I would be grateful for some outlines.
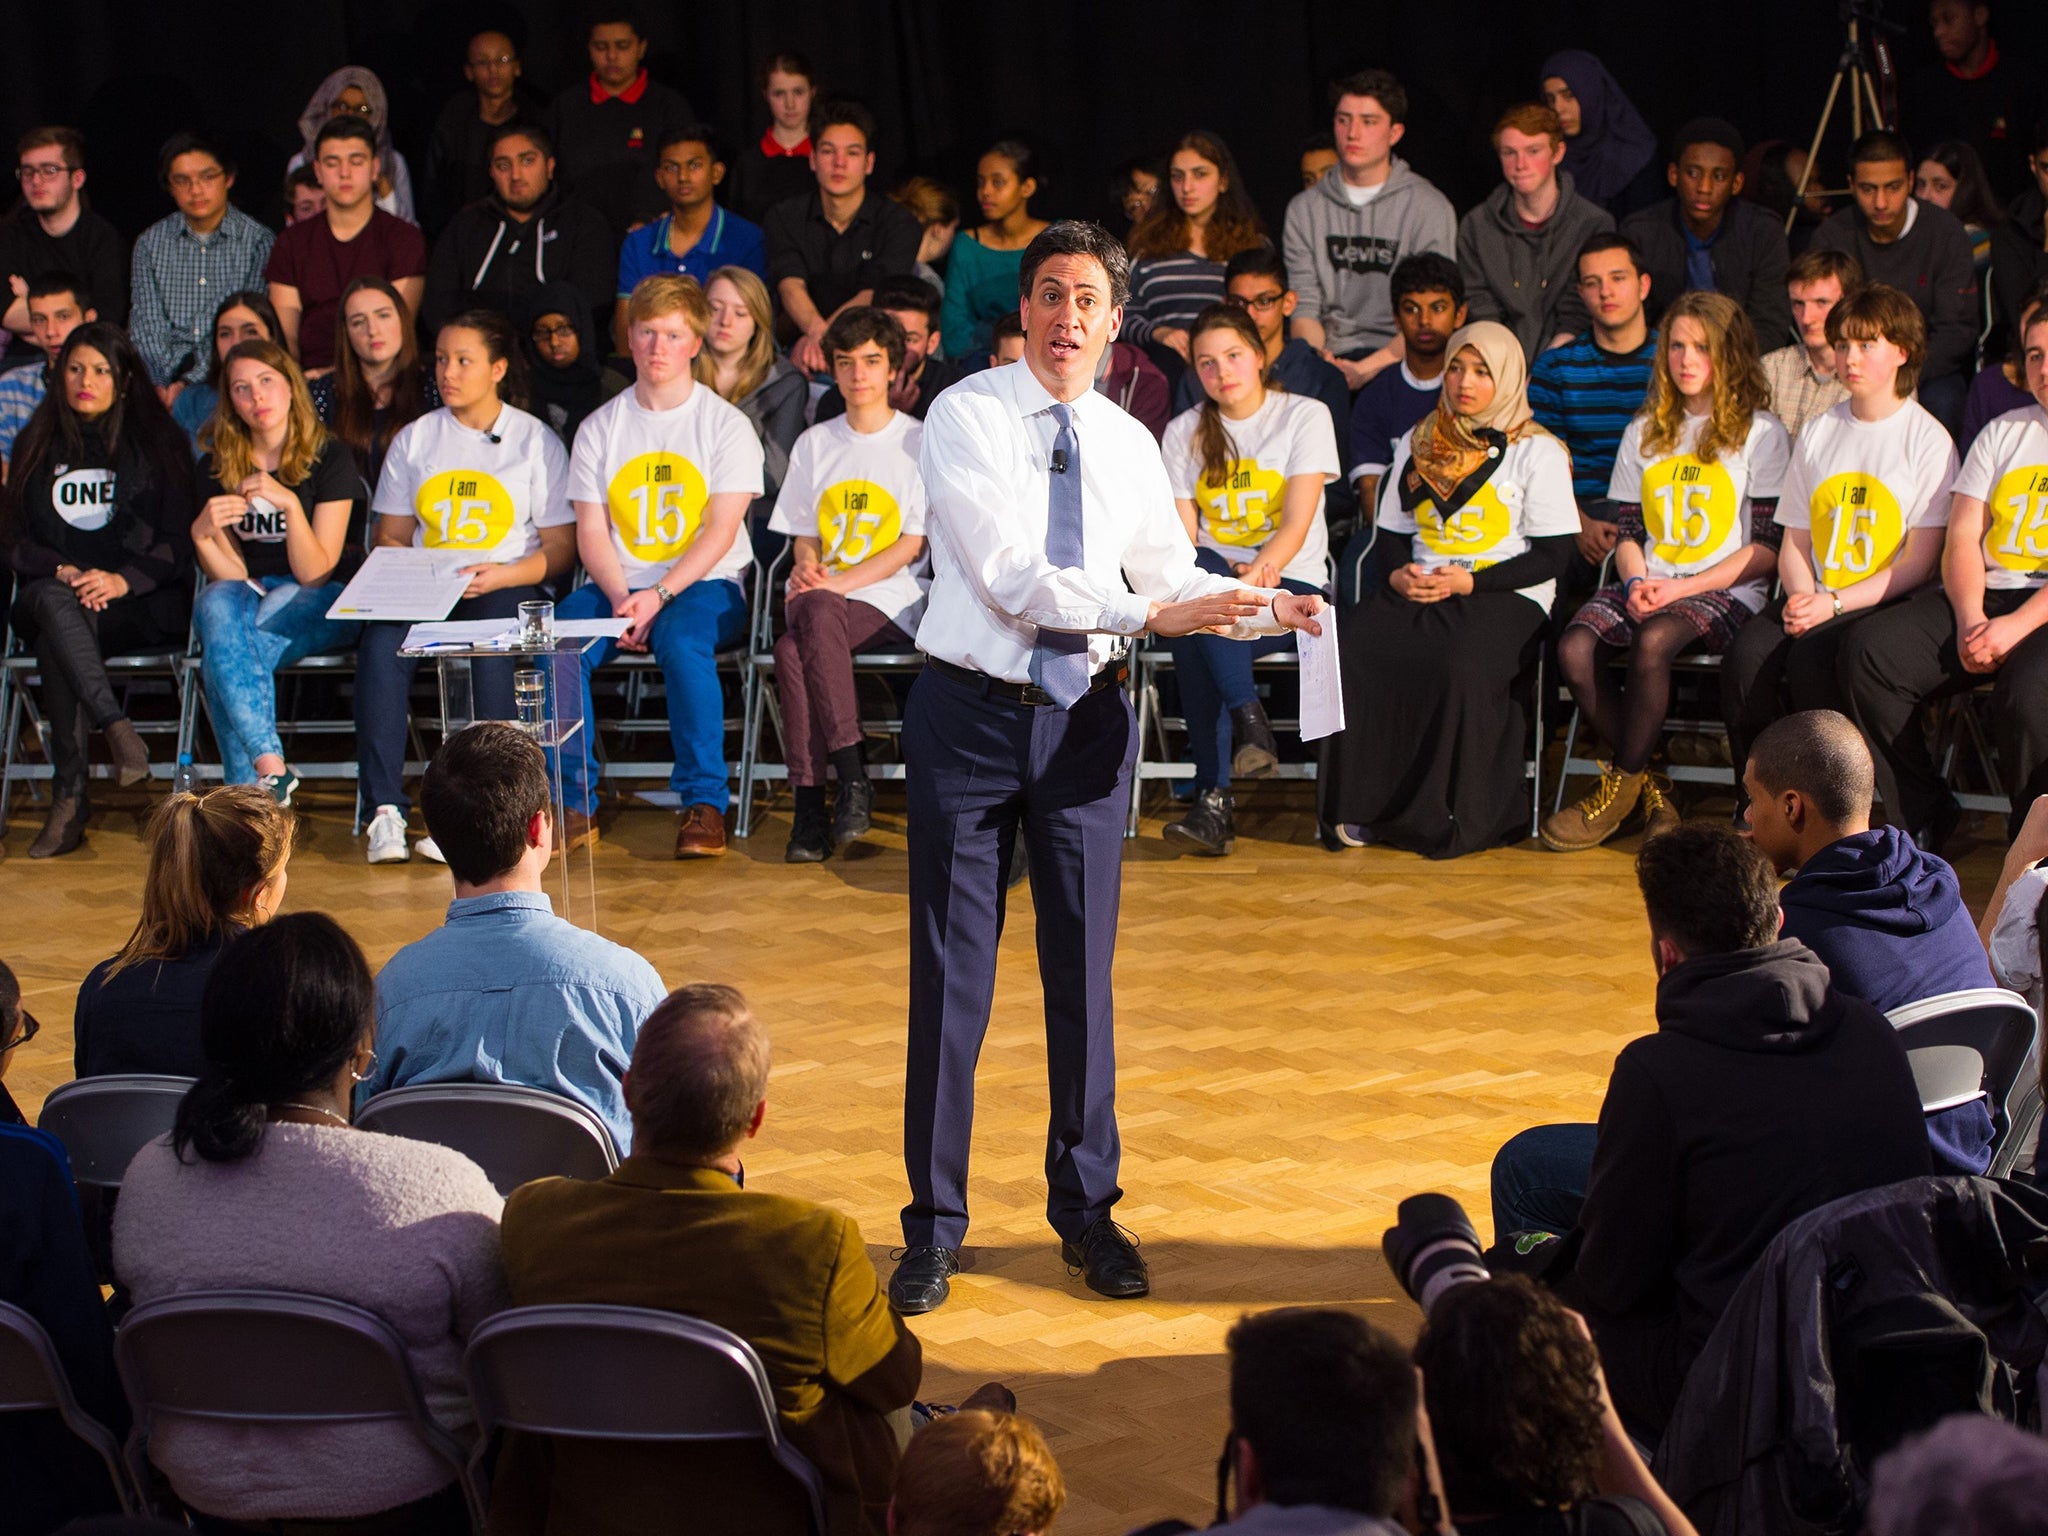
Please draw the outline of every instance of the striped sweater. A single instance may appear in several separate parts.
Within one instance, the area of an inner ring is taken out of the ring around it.
[[[1226,299],[1225,264],[1186,252],[1167,257],[1140,259],[1132,267],[1130,300],[1126,306],[1120,339],[1144,344],[1160,326],[1188,328],[1203,308]]]
[[[1616,454],[1629,422],[1643,404],[1655,356],[1654,336],[1632,353],[1610,353],[1598,347],[1589,333],[1583,333],[1567,344],[1539,354],[1530,372],[1527,401],[1537,422],[1563,441],[1571,454],[1574,494],[1582,505],[1605,498]]]

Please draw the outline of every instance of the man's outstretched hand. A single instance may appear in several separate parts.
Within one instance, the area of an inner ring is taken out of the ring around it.
[[[1150,632],[1165,638],[1181,637],[1197,633],[1226,631],[1258,613],[1266,605],[1259,594],[1247,588],[1239,588],[1228,592],[1204,594],[1196,598],[1170,603],[1155,602],[1147,619]]]
[[[1317,636],[1322,635],[1322,625],[1318,617],[1328,607],[1325,599],[1317,593],[1301,594],[1283,592],[1275,596],[1272,605],[1274,620],[1286,628]]]

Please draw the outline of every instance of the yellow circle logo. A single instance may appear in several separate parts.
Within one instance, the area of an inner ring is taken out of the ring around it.
[[[486,472],[468,469],[456,469],[431,475],[420,487],[415,497],[415,511],[424,531],[424,548],[491,551],[511,533],[517,514],[512,497],[500,481]]]
[[[1501,502],[1491,484],[1482,485],[1463,506],[1446,518],[1433,501],[1419,502],[1414,511],[1419,536],[1426,548],[1436,555],[1455,560],[1471,560],[1482,556],[1510,535],[1512,522],[1510,512]]]
[[[691,461],[673,453],[658,451],[635,456],[620,468],[610,482],[607,494],[608,513],[622,546],[632,558],[649,564],[677,558],[692,544],[700,529],[708,494],[703,477]]]
[[[867,480],[855,479],[838,482],[822,492],[817,507],[817,519],[826,566],[842,573],[892,545],[901,534],[901,513],[897,501],[885,487]]]
[[[1205,478],[1196,486],[1196,499],[1208,534],[1216,543],[1228,546],[1251,547],[1262,545],[1278,529],[1284,501],[1285,477],[1275,471],[1264,469],[1254,460],[1232,460],[1224,486],[1218,487]]]
[[[1895,498],[1881,481],[1860,472],[1846,472],[1831,476],[1816,488],[1809,500],[1813,551],[1823,587],[1836,590],[1847,587],[1888,567],[1906,536],[1903,517]]]
[[[2048,466],[2034,465],[2014,468],[2002,476],[1993,490],[1988,509],[1988,525],[1984,545],[1987,559],[2006,570],[2034,574],[2048,568]]]
[[[1706,463],[1688,453],[1660,460],[1642,475],[1641,504],[1653,556],[1670,565],[1685,565],[1706,558],[1726,542],[1734,530],[1737,507],[1733,481],[1723,463]]]

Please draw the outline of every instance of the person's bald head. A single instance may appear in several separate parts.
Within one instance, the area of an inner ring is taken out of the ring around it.
[[[1781,871],[1802,863],[1829,843],[1868,829],[1875,790],[1873,759],[1861,733],[1845,715],[1833,710],[1808,710],[1785,716],[1761,732],[1752,746],[1743,781],[1751,800],[1752,837]]]
[[[765,1098],[770,1062],[769,1040],[737,988],[701,983],[675,990],[658,1006],[641,1027],[623,1089],[633,1121],[635,1151],[660,1153],[684,1161],[705,1161],[727,1155],[757,1128]]]

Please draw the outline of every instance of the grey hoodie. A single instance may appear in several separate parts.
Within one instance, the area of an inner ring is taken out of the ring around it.
[[[1455,255],[1457,226],[1453,206],[1441,192],[1398,157],[1392,158],[1388,177],[1377,196],[1362,206],[1353,206],[1346,197],[1338,166],[1289,202],[1284,222],[1283,252],[1290,285],[1298,296],[1297,316],[1322,322],[1329,351],[1342,356],[1374,351],[1396,336],[1388,277],[1399,259],[1426,251]]]
[[[1456,256],[1467,286],[1469,320],[1495,319],[1513,330],[1531,362],[1557,334],[1575,335],[1589,327],[1590,317],[1576,290],[1577,254],[1584,240],[1595,232],[1614,229],[1612,215],[1575,192],[1569,172],[1558,171],[1559,201],[1551,217],[1537,230],[1526,229],[1514,211],[1512,190],[1504,181],[1478,206],[1467,212],[1458,224]]]

